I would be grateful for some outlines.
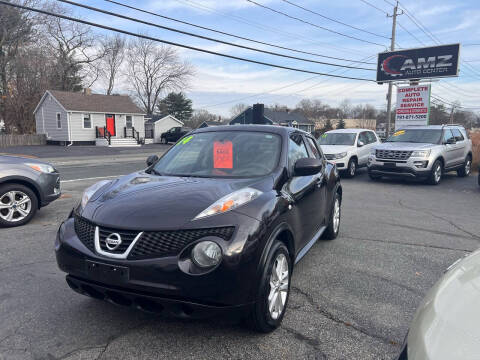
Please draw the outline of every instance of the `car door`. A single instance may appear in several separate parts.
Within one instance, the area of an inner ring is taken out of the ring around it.
[[[368,145],[369,144],[369,140],[366,131],[360,133],[357,139],[357,145],[358,165],[360,166],[364,166],[367,164],[370,151],[370,149]],[[359,146],[360,141],[361,142],[365,145]]]
[[[454,166],[456,161],[456,153],[457,149],[456,147],[456,143],[452,143],[450,144],[447,142],[451,141],[455,141],[455,137],[450,129],[444,129],[443,136],[443,143],[445,147],[445,168],[448,168]]]
[[[294,133],[289,136],[288,145],[288,168],[289,178],[282,190],[290,200],[289,210],[290,214],[290,219],[294,229],[298,243],[298,250],[302,249],[313,237],[318,230],[319,226],[318,221],[318,204],[317,193],[318,175],[300,176],[294,176],[294,164],[298,159],[310,157],[302,135],[298,133]]]
[[[466,155],[466,150],[467,142],[463,135],[462,134],[459,129],[454,128],[453,130],[452,128],[452,133],[456,140],[454,156],[455,158],[455,165],[462,164],[464,163]]]
[[[322,169],[319,173],[315,175],[317,187],[315,195],[316,198],[315,215],[318,226],[319,227],[326,223],[326,217],[327,191],[326,186],[327,184],[325,172],[326,161],[320,148],[314,138],[310,136],[305,136],[305,138],[310,157],[318,159],[322,161],[323,165]]]

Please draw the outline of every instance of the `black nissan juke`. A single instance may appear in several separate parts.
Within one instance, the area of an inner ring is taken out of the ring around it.
[[[339,231],[342,188],[335,166],[327,162],[315,140],[311,135],[297,129],[265,125],[238,125],[199,129],[187,134],[159,159],[155,156],[149,156],[147,169],[109,181],[101,181],[86,190],[79,204],[59,229],[55,246],[58,265],[65,272],[68,285],[77,292],[95,298],[154,312],[167,311],[181,317],[202,317],[217,313],[240,314],[258,331],[269,332],[280,326],[287,304],[293,267],[319,238],[335,239]]]

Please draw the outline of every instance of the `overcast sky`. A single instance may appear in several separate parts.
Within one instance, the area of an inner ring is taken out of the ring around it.
[[[280,0],[255,0],[257,2],[322,27],[383,46],[360,41],[326,31],[270,11],[244,0],[116,0],[121,2],[185,21],[254,39],[304,51],[346,59],[376,62],[376,53],[384,51],[390,43],[391,21],[384,13],[392,13],[391,0],[368,0],[376,9],[359,0],[290,0],[295,4],[364,30],[360,31],[331,21],[298,8]],[[222,115],[229,115],[229,109],[238,102],[248,103],[285,104],[292,108],[303,98],[319,99],[334,106],[347,97],[354,103],[370,103],[381,109],[385,104],[386,85],[381,86],[371,82],[339,79],[267,67],[189,50],[179,49],[181,56],[195,66],[197,72],[186,93],[193,101],[194,109],[203,108]],[[433,83],[432,92],[449,101],[459,100],[463,106],[480,106],[480,47],[471,44],[480,44],[480,0],[455,1],[447,0],[403,0],[400,4],[444,44],[461,42],[461,76]],[[75,13],[88,20],[136,32],[146,33],[164,39],[241,57],[314,71],[355,77],[375,79],[375,71],[346,69],[271,56],[187,36],[85,10],[75,8]],[[321,61],[371,68],[376,68],[371,64],[359,64],[296,53],[236,39],[123,8],[101,0],[77,0],[83,3],[172,27],[253,47]],[[397,45],[403,48],[422,47],[420,41],[427,45],[434,45],[433,40],[424,33],[404,14],[397,18],[400,25],[397,29]]]

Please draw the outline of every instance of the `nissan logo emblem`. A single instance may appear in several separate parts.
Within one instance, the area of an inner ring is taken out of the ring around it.
[[[108,250],[113,251],[117,249],[120,245],[122,242],[121,236],[117,233],[112,233],[105,239],[105,243]]]

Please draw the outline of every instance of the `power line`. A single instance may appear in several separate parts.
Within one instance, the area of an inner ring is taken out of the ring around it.
[[[375,82],[371,79],[350,77],[317,72],[304,69],[294,68],[276,64],[245,58],[209,50],[191,46],[175,42],[164,40],[154,37],[140,34],[92,22],[44,10],[34,8],[17,4],[10,3],[4,0],[0,0],[0,4],[40,13],[87,25],[132,36],[162,43],[187,49],[219,56],[223,57],[257,64],[271,67],[300,72],[332,77],[343,78],[353,80],[357,80]]]
[[[287,37],[294,39],[298,39],[311,42],[313,44],[318,44],[324,46],[330,47],[334,49],[340,49],[341,51],[365,55],[365,53],[356,49],[352,49],[341,46],[335,45],[328,43],[323,42],[319,42],[310,38],[297,34],[288,32],[280,29],[279,28],[275,28],[258,23],[245,18],[238,15],[234,15],[230,13],[222,12],[202,4],[197,3],[192,0],[176,0],[176,1],[195,8],[212,13],[220,14],[221,15],[232,19],[238,22],[244,23],[262,30],[271,32],[276,35],[282,34]]]
[[[136,7],[132,6],[113,0],[104,0],[104,1],[118,5],[127,8],[158,17],[172,21],[187,25],[209,31],[247,41],[282,49],[314,56],[327,58],[336,60],[367,64],[376,64],[369,62],[357,61],[352,59],[348,59],[324,55],[319,54],[300,50],[282,46],[245,37],[229,33],[200,25],[177,19],[167,16]]]
[[[288,0],[280,0],[282,1],[296,7],[326,19],[339,24],[352,28],[356,30],[360,31],[379,37],[386,39],[390,39],[389,37],[371,32],[346,23],[340,21],[321,14],[317,12],[304,7],[294,3]]]
[[[375,69],[337,64],[302,58],[285,54],[278,53],[259,49],[221,40],[176,29],[131,17],[112,12],[98,8],[78,3],[68,0],[56,0],[61,2],[80,7],[112,16],[147,25],[174,32],[186,35],[232,46],[244,49],[281,57],[324,65],[330,66],[341,67],[363,70],[375,71]]]
[[[400,27],[411,36],[420,43],[425,46],[426,46],[426,44],[413,34],[399,22],[396,23],[400,26],[398,27]]]
[[[284,16],[295,20],[309,25],[329,32],[342,36],[359,41],[383,47],[385,47],[385,45],[366,40],[345,34],[322,26],[314,24],[305,20],[298,18],[283,12],[272,8],[262,4],[256,2],[252,0],[245,0],[260,7],[261,7],[273,12]]]
[[[367,5],[387,15],[389,15],[387,14],[389,13],[384,10],[376,6],[365,0],[359,0],[361,1]]]

